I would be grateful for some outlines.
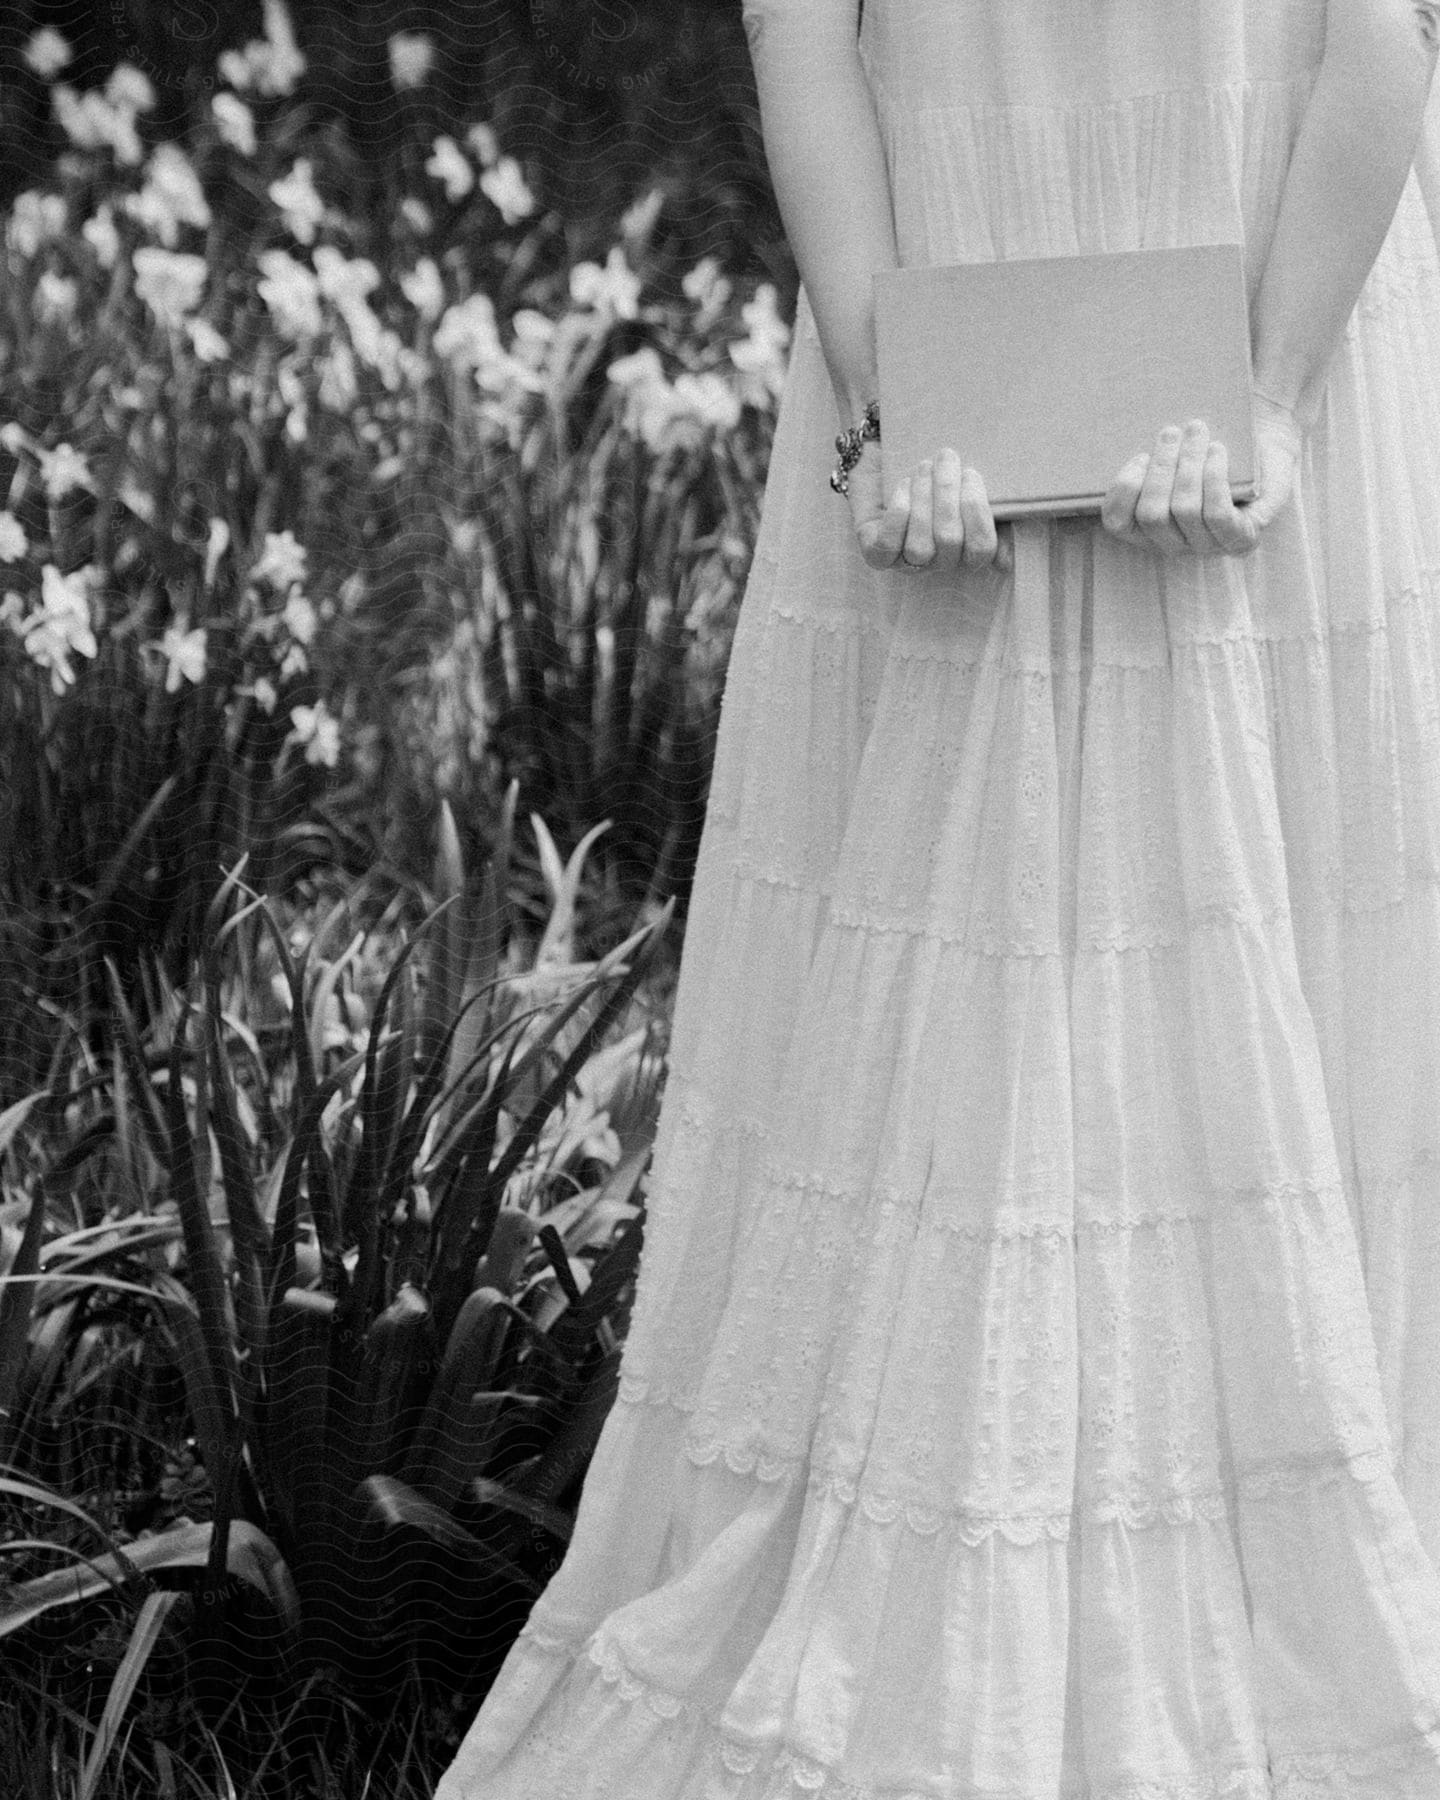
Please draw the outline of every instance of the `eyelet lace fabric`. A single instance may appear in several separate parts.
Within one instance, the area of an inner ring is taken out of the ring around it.
[[[1252,559],[1159,563],[1078,520],[1019,527],[1014,573],[904,578],[868,571],[827,481],[838,420],[812,316],[803,293],[753,565],[734,638],[647,1194],[646,1240],[617,1398],[593,1458],[571,1543],[437,1792],[455,1800],[1440,1800],[1440,314],[1440,129],[1432,130],[1336,359],[1293,504]],[[1183,35],[1151,0],[1065,8],[1022,0],[867,0],[862,45],[886,143],[902,259],[914,263],[1239,239],[1256,278],[1323,38],[1321,0],[1206,0]]]

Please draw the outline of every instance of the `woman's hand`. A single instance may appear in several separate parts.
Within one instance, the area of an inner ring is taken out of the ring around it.
[[[877,569],[954,571],[992,566],[1005,570],[1013,565],[1011,530],[996,525],[979,471],[964,466],[957,451],[948,447],[920,464],[902,481],[887,507],[884,499],[878,441],[866,440],[859,459],[849,472],[849,500],[860,550],[867,564]]]
[[[1102,502],[1101,523],[1120,540],[1167,556],[1248,555],[1256,549],[1266,528],[1292,498],[1301,442],[1299,425],[1290,409],[1256,395],[1254,409],[1257,478],[1255,499],[1238,506],[1231,496],[1226,446],[1212,438],[1203,420],[1161,430],[1151,451],[1140,453],[1121,470]]]

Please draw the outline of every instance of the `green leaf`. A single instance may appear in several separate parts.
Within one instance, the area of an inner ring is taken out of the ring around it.
[[[38,1272],[47,1208],[47,1191],[44,1182],[38,1183],[32,1196],[21,1241],[7,1276],[0,1281],[0,1446],[8,1448],[15,1419],[16,1402],[27,1353],[35,1289],[29,1278]]]
[[[32,1109],[48,1095],[49,1089],[40,1089],[16,1102],[0,1113],[0,1155],[7,1150],[24,1125]]]
[[[612,825],[610,820],[600,821],[586,832],[563,867],[553,839],[540,815],[532,812],[531,821],[538,843],[542,870],[552,896],[552,912],[536,952],[535,963],[538,968],[552,963],[568,963],[573,960],[576,907],[584,863],[592,844]]]
[[[493,1447],[493,1434],[503,1409],[495,1396],[513,1323],[513,1311],[504,1294],[493,1288],[479,1288],[467,1298],[453,1326],[403,1471],[408,1480],[434,1497],[450,1503],[459,1495],[467,1478],[483,1469]]]
[[[422,1533],[447,1549],[460,1552],[496,1578],[519,1585],[531,1595],[538,1595],[541,1585],[510,1559],[491,1549],[457,1523],[445,1510],[394,1477],[375,1474],[361,1483],[361,1494],[374,1517],[387,1528],[405,1527]]]
[[[235,1420],[228,1389],[215,1379],[212,1357],[197,1304],[181,1284],[168,1274],[156,1273],[154,1295],[163,1312],[175,1342],[177,1360],[202,1457],[213,1486],[218,1487],[225,1481],[230,1459]]]
[[[567,1512],[512,1490],[499,1482],[476,1476],[469,1484],[477,1499],[483,1503],[521,1516],[562,1541],[569,1542],[573,1530],[573,1516]]]
[[[139,1575],[165,1569],[206,1565],[211,1551],[212,1525],[207,1522],[180,1525],[123,1546],[123,1550],[99,1556],[84,1566],[53,1571],[7,1588],[0,1595],[0,1636],[13,1632],[45,1612],[59,1606],[77,1603]],[[286,1563],[268,1536],[248,1521],[236,1519],[231,1524],[226,1564],[229,1574],[244,1581],[264,1597],[288,1626],[297,1627],[301,1618],[299,1601]],[[67,1507],[81,1517],[87,1517],[78,1508]]]
[[[149,1593],[143,1602],[124,1655],[114,1675],[101,1717],[80,1775],[77,1800],[92,1800],[103,1768],[113,1746],[123,1717],[169,1613],[180,1597],[179,1592],[162,1590]]]
[[[569,1408],[565,1420],[555,1433],[526,1482],[524,1491],[529,1496],[552,1504],[579,1479],[590,1458],[613,1403],[618,1386],[621,1351],[617,1348],[606,1356],[578,1400]]]

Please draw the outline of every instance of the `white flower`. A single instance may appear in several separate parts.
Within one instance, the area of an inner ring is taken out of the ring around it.
[[[625,390],[664,378],[661,357],[652,345],[644,345],[632,353],[611,362],[606,371],[609,380]]]
[[[28,541],[23,527],[9,510],[0,510],[0,563],[12,563],[24,556],[28,546]]]
[[[465,366],[478,366],[503,353],[496,325],[494,306],[488,295],[478,292],[447,309],[436,329],[433,342],[436,354]]]
[[[290,95],[307,66],[307,59],[298,48],[287,11],[281,0],[264,0],[265,38],[248,42],[241,50],[222,53],[218,65],[222,78],[241,91],[254,86],[261,94]]]
[[[12,420],[0,427],[0,446],[13,456],[18,457],[23,449],[35,448],[33,441],[17,421]]]
[[[314,707],[300,705],[290,708],[290,717],[294,726],[290,739],[304,746],[306,761],[334,768],[338,762],[340,749],[340,721],[330,714],[321,699]]]
[[[123,202],[125,210],[158,236],[166,247],[174,248],[181,224],[205,228],[211,224],[211,213],[198,177],[186,153],[173,143],[163,142],[156,146],[150,158],[145,185],[139,193],[127,195]]]
[[[297,338],[317,335],[323,327],[319,286],[313,271],[282,250],[272,250],[261,253],[258,259],[264,277],[258,284],[258,291],[278,329],[288,337]]]
[[[519,393],[541,391],[546,383],[527,364],[509,352],[502,350],[494,356],[478,364],[474,371],[474,378],[482,393],[513,401]]]
[[[29,68],[42,80],[50,80],[72,60],[73,53],[67,41],[54,27],[47,26],[35,31],[22,47],[21,56]]]
[[[63,577],[55,565],[48,563],[42,567],[42,597],[39,609],[23,622],[21,628],[26,652],[39,666],[50,670],[53,690],[59,695],[76,679],[68,658],[73,653],[93,658],[98,650],[91,624],[88,590],[97,573],[94,565],[87,565]]]
[[[234,94],[222,91],[213,97],[211,107],[218,134],[225,143],[247,157],[255,155],[257,142],[253,113],[250,108]]]
[[[337,338],[318,361],[321,376],[318,391],[319,403],[335,412],[346,413],[352,408],[358,396],[358,384],[354,355],[349,344]]]
[[[500,211],[506,225],[512,225],[537,211],[537,203],[525,181],[519,164],[514,158],[504,157],[492,168],[480,175],[479,184],[483,192]]]
[[[307,551],[294,537],[288,528],[281,533],[266,533],[262,555],[251,571],[251,580],[268,580],[280,593],[288,590],[292,583],[303,583],[306,573]]]
[[[483,122],[477,122],[468,128],[465,135],[467,142],[483,166],[488,167],[496,162],[499,155],[498,141],[492,126]]]
[[[320,246],[314,251],[312,258],[321,292],[341,310],[357,301],[363,302],[379,283],[380,275],[375,264],[364,258],[348,259],[333,246]]]
[[[198,306],[209,268],[203,257],[179,253],[152,246],[143,246],[134,251],[131,258],[135,273],[135,292],[161,325],[176,326]]]
[[[287,228],[298,241],[307,245],[313,242],[325,211],[324,203],[314,185],[311,158],[298,158],[288,176],[271,184],[267,190],[268,196],[284,214]]]
[[[432,230],[434,222],[432,213],[425,203],[413,196],[407,196],[401,200],[397,209],[402,219],[407,223],[420,235],[426,235]]]
[[[231,533],[227,522],[219,516],[212,516],[209,521],[207,545],[202,585],[207,589],[212,585],[219,562],[230,542]]]
[[[295,590],[289,595],[282,612],[282,621],[293,639],[304,646],[313,641],[318,621],[314,605],[308,597]]]
[[[400,342],[396,334],[384,327],[368,303],[367,296],[379,285],[380,275],[376,265],[364,258],[347,259],[332,246],[320,246],[313,254],[320,290],[336,307],[345,321],[355,351],[367,365],[379,369],[388,386],[394,386],[398,380],[398,356]]]
[[[697,307],[696,327],[703,330],[723,308],[732,291],[732,283],[720,273],[720,263],[715,256],[705,256],[683,277],[682,286],[685,294]]]
[[[665,197],[663,188],[655,187],[632,204],[621,217],[620,228],[622,239],[633,247],[638,247],[647,240],[662,209]]]
[[[58,501],[76,489],[87,489],[93,492],[93,483],[85,457],[66,440],[51,450],[40,449],[36,452],[47,497],[50,501]]]
[[[259,676],[249,688],[243,688],[237,691],[251,694],[263,711],[268,715],[273,712],[278,699],[278,693],[273,683],[266,676]]]
[[[732,429],[738,424],[742,410],[740,398],[723,376],[713,372],[696,374],[686,372],[677,377],[674,386],[676,398],[703,427],[723,431]]]
[[[617,319],[633,319],[637,317],[641,278],[629,268],[622,247],[613,245],[603,268],[593,262],[581,262],[570,269],[570,295],[577,305],[611,312]]]
[[[101,266],[107,269],[112,268],[118,259],[120,250],[120,239],[113,220],[113,212],[108,201],[100,204],[93,216],[85,221],[81,228],[82,234],[91,245]]]
[[[659,449],[674,421],[688,410],[665,377],[659,355],[652,346],[642,346],[639,350],[610,364],[607,369],[608,378],[625,392],[625,425],[653,449]]]
[[[19,194],[13,203],[7,225],[7,236],[11,244],[22,257],[33,257],[42,244],[62,235],[66,229],[67,209],[63,196],[27,189]]]
[[[78,287],[75,281],[50,270],[42,271],[36,285],[35,296],[37,311],[42,321],[65,320],[73,315],[78,301]]]
[[[787,368],[786,350],[790,337],[790,329],[779,316],[776,306],[776,290],[772,284],[764,283],[758,288],[754,299],[742,307],[742,316],[750,335],[729,347],[730,359],[746,378],[742,385],[743,397],[758,406],[765,406],[778,399],[783,389]]]
[[[464,198],[473,188],[475,180],[473,169],[454,139],[447,135],[440,135],[434,141],[431,155],[424,165],[425,172],[435,179],[444,183],[448,200],[454,202]]]
[[[264,29],[271,54],[269,68],[265,71],[269,84],[264,91],[280,95],[290,94],[307,66],[307,60],[298,48],[287,9],[282,0],[263,0]]]
[[[544,364],[556,337],[556,322],[545,314],[533,308],[521,308],[514,314],[511,322],[514,335],[513,354],[528,368],[539,368]]]
[[[372,310],[361,302],[346,310],[345,318],[355,352],[366,365],[375,369],[388,389],[394,390],[400,382],[402,366],[406,366],[405,352],[400,339],[394,331],[382,325]]]
[[[193,351],[199,361],[209,363],[224,359],[229,356],[229,344],[207,320],[198,317],[185,319],[184,327],[191,341]]]
[[[112,105],[97,89],[80,92],[66,84],[59,84],[52,90],[51,103],[56,117],[73,144],[82,149],[111,148],[119,162],[126,166],[137,166],[145,153],[135,125],[135,113],[131,109]]]
[[[425,320],[432,321],[438,317],[444,305],[444,288],[438,267],[432,258],[422,257],[408,274],[402,274],[399,279],[400,290]]]
[[[741,400],[727,380],[717,373],[682,373],[672,384],[665,378],[661,361],[654,347],[647,345],[607,366],[607,377],[626,392],[625,424],[653,450],[659,450],[672,439],[674,426],[686,423],[699,426],[703,431],[733,429],[741,417]]]
[[[0,622],[9,628],[13,634],[23,639],[24,633],[23,619],[25,607],[23,597],[13,590],[8,590],[0,600]]]
[[[307,671],[309,666],[308,658],[304,648],[292,640],[286,647],[279,664],[278,673],[281,680],[288,680]]]
[[[186,629],[183,619],[179,624],[173,624],[165,630],[157,650],[166,660],[165,692],[170,693],[177,691],[184,680],[196,685],[203,681],[206,671],[206,633],[204,628]]]
[[[255,84],[255,69],[251,53],[253,43],[242,50],[227,50],[221,53],[217,65],[222,79],[238,90],[246,90]]]
[[[432,38],[425,32],[401,32],[392,33],[387,42],[390,77],[396,89],[412,89],[421,86],[430,74],[435,58],[435,50]]]
[[[153,110],[158,100],[153,85],[143,71],[133,64],[121,61],[110,74],[103,91],[104,99],[118,110],[133,113]]]

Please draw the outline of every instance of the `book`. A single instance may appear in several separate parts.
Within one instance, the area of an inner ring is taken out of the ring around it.
[[[885,270],[874,275],[882,466],[887,497],[916,464],[949,444],[982,475],[996,518],[1095,512],[1121,467],[1139,451],[1151,449],[1158,429],[1202,417],[1227,449],[1232,492],[1238,502],[1254,497],[1254,468],[1249,321],[1241,245],[1225,244]]]

